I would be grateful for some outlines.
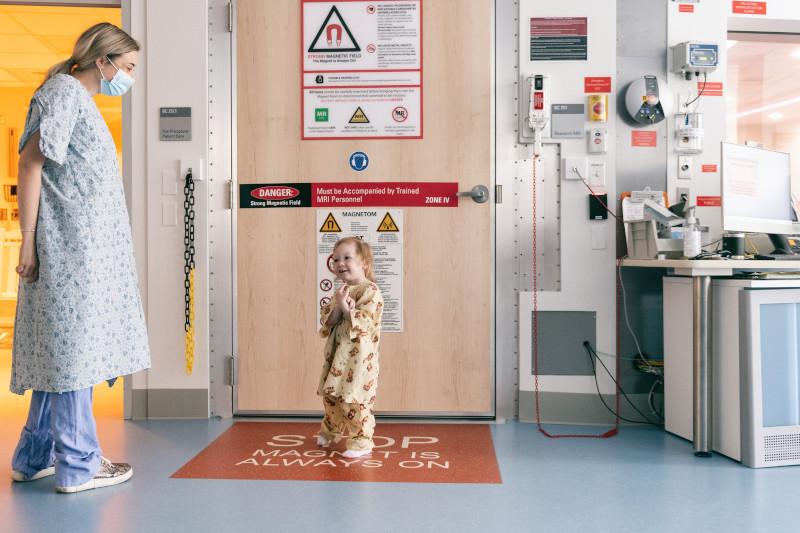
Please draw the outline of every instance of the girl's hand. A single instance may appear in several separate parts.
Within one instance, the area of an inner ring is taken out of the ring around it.
[[[354,304],[353,300],[349,295],[349,287],[345,284],[339,289],[335,292],[334,296],[337,308],[343,313],[348,313]]]
[[[38,280],[38,259],[36,250],[34,237],[29,239],[24,239],[20,249],[18,265],[15,270],[23,280],[27,282],[34,282]]]

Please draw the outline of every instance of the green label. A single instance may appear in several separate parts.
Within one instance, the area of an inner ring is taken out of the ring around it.
[[[328,122],[328,108],[316,108],[315,111],[315,122]]]

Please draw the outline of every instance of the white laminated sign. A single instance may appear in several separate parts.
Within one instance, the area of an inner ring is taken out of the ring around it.
[[[334,291],[340,287],[341,283],[328,267],[335,243],[340,239],[346,237],[358,237],[369,243],[372,250],[374,263],[373,267],[384,301],[382,324],[382,332],[403,332],[403,285],[402,281],[403,263],[402,259],[403,245],[403,209],[370,208],[357,210],[347,209],[320,209],[316,211],[317,237],[317,328],[320,323],[320,308],[332,299]]]
[[[397,138],[422,139],[422,37],[421,30],[422,0],[393,0],[333,2],[302,0],[302,30],[303,60],[302,85],[303,139]]]

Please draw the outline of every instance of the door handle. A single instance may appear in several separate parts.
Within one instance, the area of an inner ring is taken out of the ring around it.
[[[463,197],[470,197],[474,202],[479,203],[486,203],[489,199],[489,190],[487,186],[481,185],[476,185],[469,191],[459,191],[456,196]]]

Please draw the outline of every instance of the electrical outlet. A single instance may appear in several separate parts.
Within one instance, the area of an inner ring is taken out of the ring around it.
[[[586,179],[588,175],[587,166],[587,158],[574,158],[568,157],[564,159],[564,180],[577,180]]]
[[[685,201],[688,206],[690,203],[690,189],[687,187],[678,187],[677,189],[676,202],[674,203],[679,203]]]
[[[692,179],[692,169],[693,161],[692,157],[688,156],[678,156],[678,179]]]

